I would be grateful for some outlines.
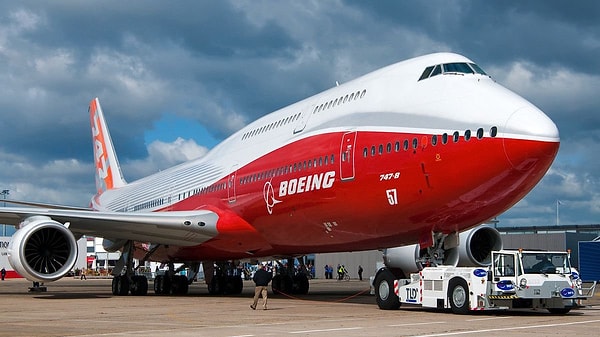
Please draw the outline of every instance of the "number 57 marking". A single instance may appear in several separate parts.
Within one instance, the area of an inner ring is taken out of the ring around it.
[[[388,189],[390,190],[386,190],[386,194],[389,204],[393,206],[398,204],[397,191],[396,189]]]

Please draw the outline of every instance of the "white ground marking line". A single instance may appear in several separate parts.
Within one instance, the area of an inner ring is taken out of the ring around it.
[[[552,324],[534,325],[526,326],[510,327],[506,327],[494,329],[489,329],[475,330],[456,332],[445,332],[436,334],[420,335],[414,337],[435,337],[440,336],[463,335],[480,333],[491,332],[503,331],[512,330],[520,330],[540,328],[573,325],[585,324],[590,323],[596,323],[600,322],[600,320],[592,320],[588,321],[583,321],[563,323]]]
[[[423,325],[440,324],[444,324],[448,322],[442,321],[438,321],[436,322],[430,322],[412,323],[407,323],[401,324],[387,325],[387,327],[395,327],[412,326]]]
[[[323,332],[327,332],[344,331],[355,330],[364,329],[361,327],[350,327],[346,328],[341,328],[321,329],[310,330],[296,331],[291,331],[287,333],[294,334],[312,333]]]
[[[490,320],[505,319],[512,318],[508,316],[504,316],[506,317],[489,317],[485,318],[471,319],[465,320],[468,321],[481,321]]]

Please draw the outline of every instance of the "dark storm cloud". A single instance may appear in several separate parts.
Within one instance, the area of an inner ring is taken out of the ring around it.
[[[182,3],[170,7],[166,16],[164,5],[157,3],[125,3],[115,2],[115,6],[103,4],[99,9],[88,3],[53,2],[42,8],[33,5],[28,8],[39,17],[39,29],[25,31],[18,36],[20,45],[41,53],[51,50],[66,50],[72,59],[68,69],[73,75],[64,81],[51,77],[35,76],[31,81],[58,96],[84,90],[89,93],[85,99],[102,94],[112,102],[118,102],[119,109],[109,109],[119,113],[119,123],[110,123],[116,144],[129,144],[120,140],[124,137],[138,134],[148,127],[148,121],[155,119],[164,111],[166,102],[158,98],[153,106],[128,105],[125,97],[117,97],[111,77],[90,76],[89,69],[94,64],[112,59],[128,68],[140,68],[139,72],[148,71],[152,77],[164,79],[173,92],[187,90],[181,86],[190,85],[203,87],[206,95],[217,97],[224,96],[229,92],[239,93],[244,92],[247,97],[261,97],[262,84],[269,65],[261,61],[262,58],[289,58],[295,46],[281,28],[271,23],[258,27],[249,24],[242,15],[225,2],[203,3],[199,6],[196,2]],[[56,125],[56,135],[48,135],[51,141],[74,144],[73,139],[61,137],[62,126],[53,124],[60,111],[47,111],[49,125]],[[216,127],[211,128],[215,135],[222,138],[232,132],[231,128],[222,128],[210,117],[216,114],[209,110],[200,121]],[[139,157],[144,154],[144,147],[118,145],[123,156]],[[21,145],[24,149],[35,151],[36,142],[27,143],[38,130],[21,130],[25,140]],[[163,52],[164,47],[187,54],[186,63],[181,63],[181,59]],[[245,112],[254,118],[265,113],[264,104],[259,112],[257,104],[264,101],[256,98],[255,110]],[[137,59],[117,59],[122,55],[134,55]],[[187,82],[172,76],[174,71],[179,73]],[[107,55],[104,59],[96,60],[99,53]],[[239,109],[235,102],[229,102],[233,109]],[[56,106],[47,106],[43,109],[52,110]],[[75,107],[83,111],[85,104]],[[203,114],[193,111],[196,117]],[[10,10],[6,10],[4,15],[9,15]],[[196,102],[192,102],[197,107],[202,107]],[[256,79],[263,75],[263,81]],[[142,75],[140,79],[149,80]],[[189,97],[193,92],[186,92]]]
[[[551,67],[557,64],[565,65],[574,70],[585,72],[600,73],[600,24],[600,3],[591,1],[568,2],[564,1],[440,1],[417,2],[397,1],[381,2],[347,1],[351,5],[360,7],[379,19],[383,18],[393,25],[400,25],[447,42],[454,50],[470,54],[472,58],[486,60],[486,62],[505,63],[518,59],[527,60],[546,67]]]
[[[560,211],[566,222],[593,222],[600,214],[600,160],[596,153],[600,140],[600,100],[597,95],[600,79],[600,2],[592,1],[364,1],[182,1],[171,3],[156,1],[104,1],[0,2],[0,136],[0,188],[10,188],[18,198],[85,206],[93,192],[91,140],[87,105],[93,97],[99,96],[126,176],[132,180],[190,156],[204,152],[201,134],[194,140],[163,140],[144,145],[144,135],[165,113],[196,121],[220,140],[262,115],[367,72],[410,57],[438,51],[459,52],[479,63],[499,82],[528,99],[545,111],[557,124],[561,132],[561,150],[551,170],[531,194],[500,219],[507,224],[546,224],[553,221],[556,199],[566,199]]]

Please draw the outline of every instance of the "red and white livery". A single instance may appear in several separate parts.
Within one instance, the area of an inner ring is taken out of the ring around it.
[[[438,53],[415,58],[385,67],[268,114],[233,134],[203,157],[129,183],[123,178],[98,98],[91,101],[89,110],[93,134],[97,190],[89,209],[43,205],[37,208],[8,207],[0,209],[0,220],[20,227],[12,242],[9,256],[17,271],[29,279],[47,281],[62,277],[72,267],[76,238],[84,235],[105,237],[108,248],[125,250],[140,258],[169,262],[208,262],[274,256],[295,256],[312,253],[368,250],[418,243],[422,248],[436,245],[436,234],[448,235],[468,229],[505,211],[521,199],[538,183],[550,166],[559,148],[559,134],[556,126],[545,114],[528,101],[498,84],[472,61],[463,56],[450,53]],[[117,281],[115,293],[144,291],[144,281],[127,273]],[[46,247],[52,258],[30,255],[44,232],[51,232],[59,238]]]

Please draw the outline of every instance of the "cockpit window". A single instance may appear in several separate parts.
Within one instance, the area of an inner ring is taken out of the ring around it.
[[[465,63],[457,62],[455,63],[449,63],[432,66],[427,67],[423,72],[419,80],[420,81],[427,78],[435,76],[441,74],[478,74],[488,76],[480,67],[473,63]]]
[[[419,81],[424,79],[428,78],[432,71],[434,67],[432,66],[430,66],[426,68],[419,79]]]
[[[470,68],[468,64],[464,63],[449,63],[443,65],[444,73],[474,73],[473,69]]]
[[[474,69],[476,73],[483,75],[487,75],[479,66],[473,63],[469,63],[470,66]]]

